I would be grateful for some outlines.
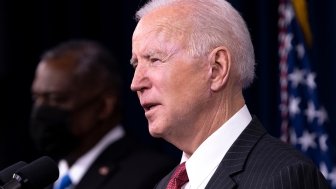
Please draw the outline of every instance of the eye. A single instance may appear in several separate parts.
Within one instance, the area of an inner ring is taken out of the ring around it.
[[[65,95],[51,94],[50,93],[49,98],[50,103],[57,104],[63,104],[68,102],[69,100],[69,96]]]
[[[160,61],[160,59],[158,58],[152,57],[151,59],[150,57],[150,62],[153,63],[158,62],[156,61]]]

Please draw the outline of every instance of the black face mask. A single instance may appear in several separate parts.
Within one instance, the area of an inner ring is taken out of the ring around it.
[[[64,110],[56,107],[44,106],[37,106],[33,108],[31,116],[30,133],[33,140],[36,146],[37,150],[46,155],[50,156],[55,159],[63,158],[66,156],[79,145],[79,140],[71,133],[70,128],[70,111]]]

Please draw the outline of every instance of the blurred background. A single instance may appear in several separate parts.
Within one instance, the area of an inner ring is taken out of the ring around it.
[[[126,102],[124,123],[132,133],[145,142],[179,159],[180,152],[170,145],[159,139],[154,139],[149,136],[143,111],[139,104],[135,94],[128,89],[132,79],[133,69],[128,62],[131,56],[131,36],[136,24],[134,17],[136,10],[146,2],[142,0],[124,0],[120,1],[100,0],[91,1],[71,0],[32,0],[28,1],[10,0],[0,0],[0,106],[1,110],[0,119],[0,169],[21,160],[30,161],[38,156],[33,147],[28,134],[29,117],[32,103],[30,90],[35,68],[42,53],[48,49],[66,40],[83,38],[96,40],[104,45],[113,52],[122,65],[122,69],[125,82],[124,91],[124,98]],[[279,57],[279,28],[278,24],[279,16],[279,0],[230,0],[233,6],[237,8],[247,22],[255,49],[257,66],[256,71],[257,76],[253,85],[245,91],[245,95],[249,109],[253,114],[257,115],[268,131],[274,136],[279,137],[283,135],[282,125],[285,118],[292,118],[288,115],[281,114],[280,107],[281,99]],[[323,153],[333,154],[336,144],[336,42],[336,0],[301,0],[307,3],[308,18],[313,38],[313,43],[307,51],[310,61],[310,70],[316,74],[313,78],[316,86],[313,90],[319,95],[314,99],[325,108],[328,118],[323,126],[325,132],[328,136],[328,151]],[[328,168],[324,170],[325,174],[336,182],[335,157],[331,155],[331,160],[327,162]],[[300,147],[303,143],[295,142],[296,146]]]

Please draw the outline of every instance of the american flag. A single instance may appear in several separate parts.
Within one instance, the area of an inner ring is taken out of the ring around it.
[[[314,161],[330,184],[331,188],[336,189],[336,161],[335,150],[331,142],[331,137],[328,133],[328,129],[331,125],[328,119],[328,115],[327,111],[323,106],[323,102],[319,99],[318,95],[316,79],[317,75],[314,71],[313,65],[309,58],[308,47],[313,44],[309,24],[307,17],[308,13],[305,0],[281,0],[279,6],[279,53],[280,61],[279,65],[280,73],[280,84],[281,90],[280,98],[281,126],[281,139],[292,144]]]

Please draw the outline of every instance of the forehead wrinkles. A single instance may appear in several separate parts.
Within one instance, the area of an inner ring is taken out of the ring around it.
[[[149,54],[156,53],[163,51],[168,55],[173,53],[179,49],[185,47],[184,40],[185,42],[185,34],[184,36],[185,31],[181,28],[177,27],[173,24],[158,22],[147,23],[140,23],[141,25],[136,30],[133,36],[133,50],[141,52],[145,52]]]

